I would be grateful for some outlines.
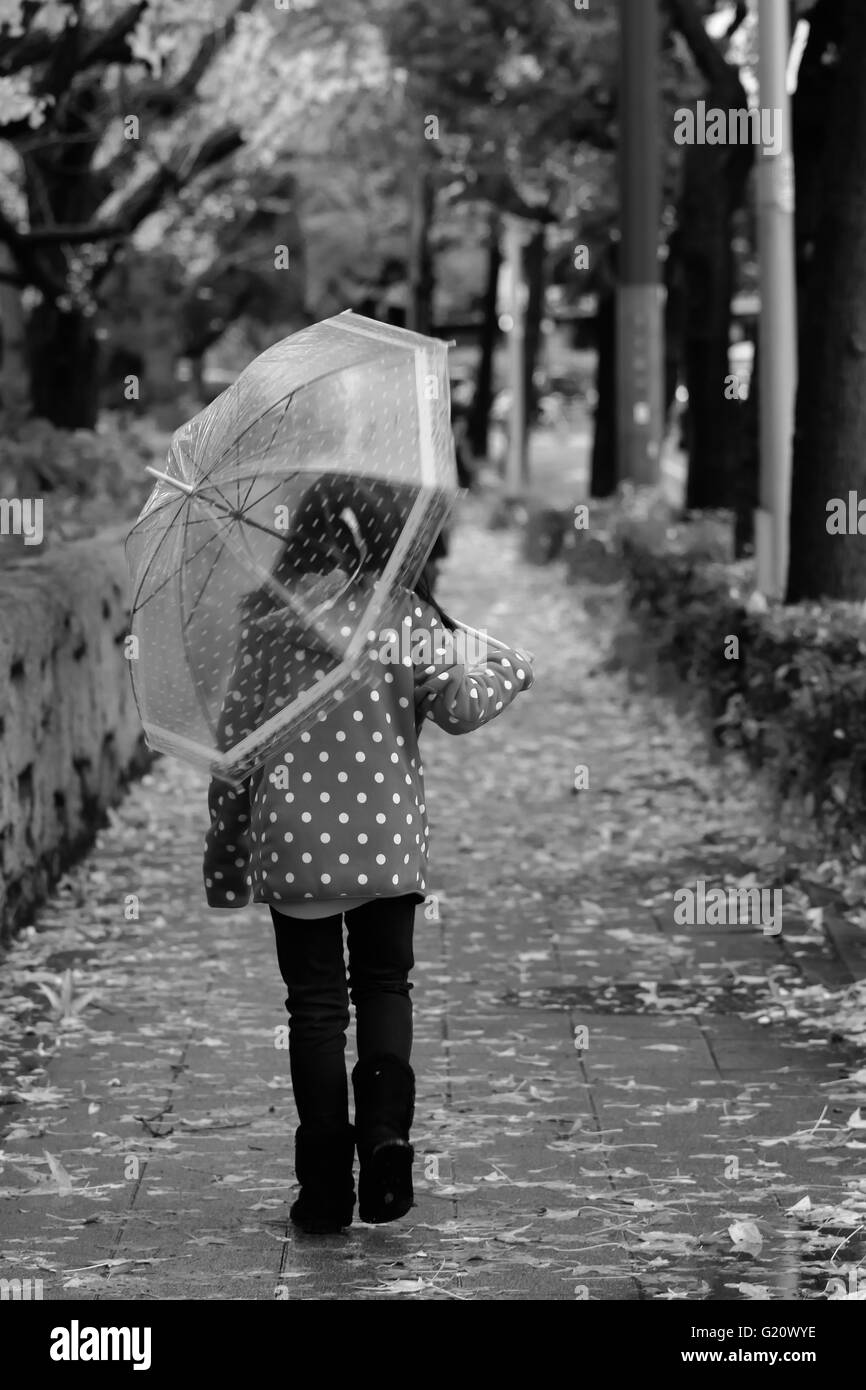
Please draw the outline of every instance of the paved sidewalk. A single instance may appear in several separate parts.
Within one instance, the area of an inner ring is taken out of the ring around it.
[[[828,1277],[860,1259],[866,1210],[866,1138],[852,1118],[866,1097],[866,1071],[851,1050],[797,1031],[793,1024],[761,1024],[762,999],[794,977],[844,985],[851,975],[817,922],[787,911],[779,937],[752,927],[675,926],[672,893],[699,880],[772,883],[778,854],[759,805],[728,765],[710,767],[704,746],[658,704],[629,694],[622,676],[602,669],[607,619],[554,572],[521,565],[514,535],[487,532],[470,502],[441,589],[446,608],[535,652],[538,684],[492,727],[457,740],[428,725],[423,734],[438,920],[419,909],[416,946],[417,1206],[404,1222],[318,1240],[296,1236],[287,1223],[294,1121],[286,1056],[273,1042],[284,1016],[266,909],[213,913],[203,905],[199,868],[206,813],[203,779],[166,760],[131,793],[92,853],[13,949],[0,971],[2,1140],[0,1278],[42,1278],[46,1299],[721,1299],[825,1296]],[[590,788],[572,792],[575,765],[587,765]]]

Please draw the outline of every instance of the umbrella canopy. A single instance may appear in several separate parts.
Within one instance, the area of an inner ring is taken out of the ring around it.
[[[342,700],[383,677],[376,646],[399,608],[402,593],[413,585],[458,493],[450,415],[446,343],[346,312],[294,334],[256,358],[229,389],[174,434],[167,464],[126,541],[132,582],[133,687],[149,746],[181,757],[228,781],[240,781]]]

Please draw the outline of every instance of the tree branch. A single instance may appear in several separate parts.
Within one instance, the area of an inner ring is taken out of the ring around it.
[[[202,40],[197,51],[186,70],[178,80],[169,87],[145,83],[136,90],[136,103],[142,107],[146,106],[152,114],[162,117],[170,117],[185,105],[195,93],[199,83],[214,59],[234,35],[237,25],[238,17],[254,8],[258,0],[239,0],[238,4],[221,29],[207,34]]]
[[[133,190],[110,222],[98,221],[88,224],[61,224],[16,234],[25,246],[94,243],[129,237],[146,218],[157,209],[167,193],[180,191],[205,170],[235,152],[243,143],[243,137],[235,126],[227,126],[210,134],[193,156],[177,153],[173,160],[161,166],[142,184]]]
[[[55,278],[40,261],[34,247],[25,234],[21,233],[0,209],[0,240],[7,245],[24,278],[24,282],[39,289],[50,299],[55,299],[67,290],[65,282],[62,278]]]
[[[716,85],[728,81],[731,70],[723,55],[704,27],[701,17],[694,4],[694,0],[666,0],[673,24],[687,44],[700,71],[710,85]]]
[[[148,0],[137,0],[128,10],[102,31],[91,36],[82,51],[79,71],[83,71],[96,64],[124,64],[142,60],[134,59],[128,45],[129,39],[141,17],[148,7]]]
[[[747,18],[748,14],[748,5],[747,0],[736,0],[735,12],[725,33],[725,39],[730,40],[740,28]]]

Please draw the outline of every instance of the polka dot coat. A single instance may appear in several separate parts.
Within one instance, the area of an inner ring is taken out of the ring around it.
[[[407,590],[398,618],[407,631],[380,653],[381,673],[373,687],[346,701],[297,738],[238,790],[213,780],[209,790],[210,827],[206,839],[204,874],[207,901],[211,907],[242,907],[251,899],[285,908],[293,903],[415,894],[421,902],[427,891],[429,835],[418,733],[425,718],[431,718],[449,734],[467,733],[492,720],[534,682],[529,658],[515,650],[487,650],[482,661],[463,664],[460,636],[444,630],[435,610]]]

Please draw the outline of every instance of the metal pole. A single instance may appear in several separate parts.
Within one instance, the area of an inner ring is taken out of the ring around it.
[[[620,476],[644,485],[659,481],[663,418],[663,297],[658,254],[660,217],[659,38],[658,0],[620,0],[621,38],[620,129],[620,164],[621,234],[617,315],[617,439]]]
[[[761,122],[773,120],[778,134],[774,150],[764,143],[757,154],[758,236],[761,298],[759,371],[760,409],[760,479],[756,531],[757,584],[766,597],[783,598],[787,579],[792,456],[797,370],[797,305],[794,227],[795,202],[790,100],[786,84],[790,37],[788,0],[758,0],[759,50],[758,68]]]

